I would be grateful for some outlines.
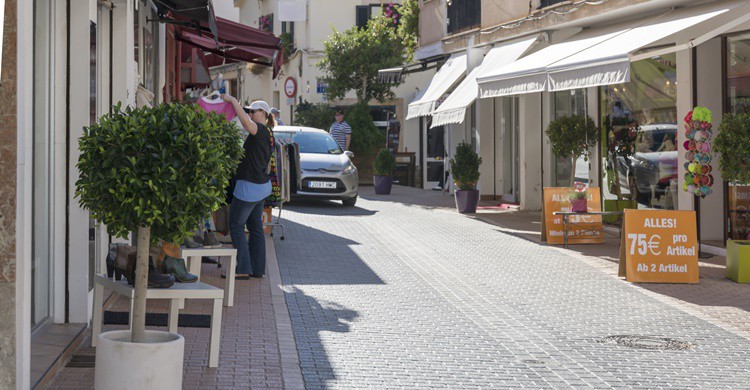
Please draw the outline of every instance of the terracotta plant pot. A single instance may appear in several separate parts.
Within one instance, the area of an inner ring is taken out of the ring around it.
[[[459,213],[475,213],[477,206],[479,198],[479,191],[475,189],[471,190],[455,190],[455,200],[457,209]]]
[[[374,183],[375,193],[379,195],[389,195],[391,192],[393,180],[393,176],[387,176],[373,175],[373,179]]]
[[[587,199],[585,198],[579,198],[581,199],[576,199],[570,200],[571,210],[571,212],[586,212],[588,211],[587,206]]]

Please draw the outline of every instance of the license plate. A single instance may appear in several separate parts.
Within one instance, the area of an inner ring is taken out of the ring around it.
[[[336,187],[336,183],[334,182],[311,181],[310,181],[309,183],[309,187],[312,188],[331,189],[335,189]]]

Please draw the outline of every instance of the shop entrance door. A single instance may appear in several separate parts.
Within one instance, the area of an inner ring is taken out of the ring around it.
[[[519,165],[520,161],[519,152],[519,110],[518,112],[519,102],[518,97],[505,97],[499,98],[496,104],[496,134],[495,151],[496,161],[500,166],[496,168],[496,186],[496,195],[499,191],[504,201],[517,204],[520,198],[519,183]]]

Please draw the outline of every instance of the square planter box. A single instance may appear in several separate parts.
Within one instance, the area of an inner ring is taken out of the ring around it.
[[[726,259],[726,277],[738,283],[750,283],[750,240],[728,240],[726,248],[727,252]]]

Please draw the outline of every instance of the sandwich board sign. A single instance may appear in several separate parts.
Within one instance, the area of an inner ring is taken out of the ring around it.
[[[620,248],[619,275],[626,277],[626,281],[635,282],[668,283],[699,283],[697,224],[695,211],[661,210],[647,210],[625,209],[624,214]]]
[[[570,205],[567,195],[574,190],[569,187],[549,187],[543,189],[542,232],[542,240],[550,244],[564,244],[564,236],[563,217],[552,213],[560,211],[570,211]],[[602,215],[569,215],[568,220],[568,244],[594,244],[603,242],[602,225]],[[587,207],[589,211],[601,211],[601,198],[599,188],[592,187],[588,189]]]

